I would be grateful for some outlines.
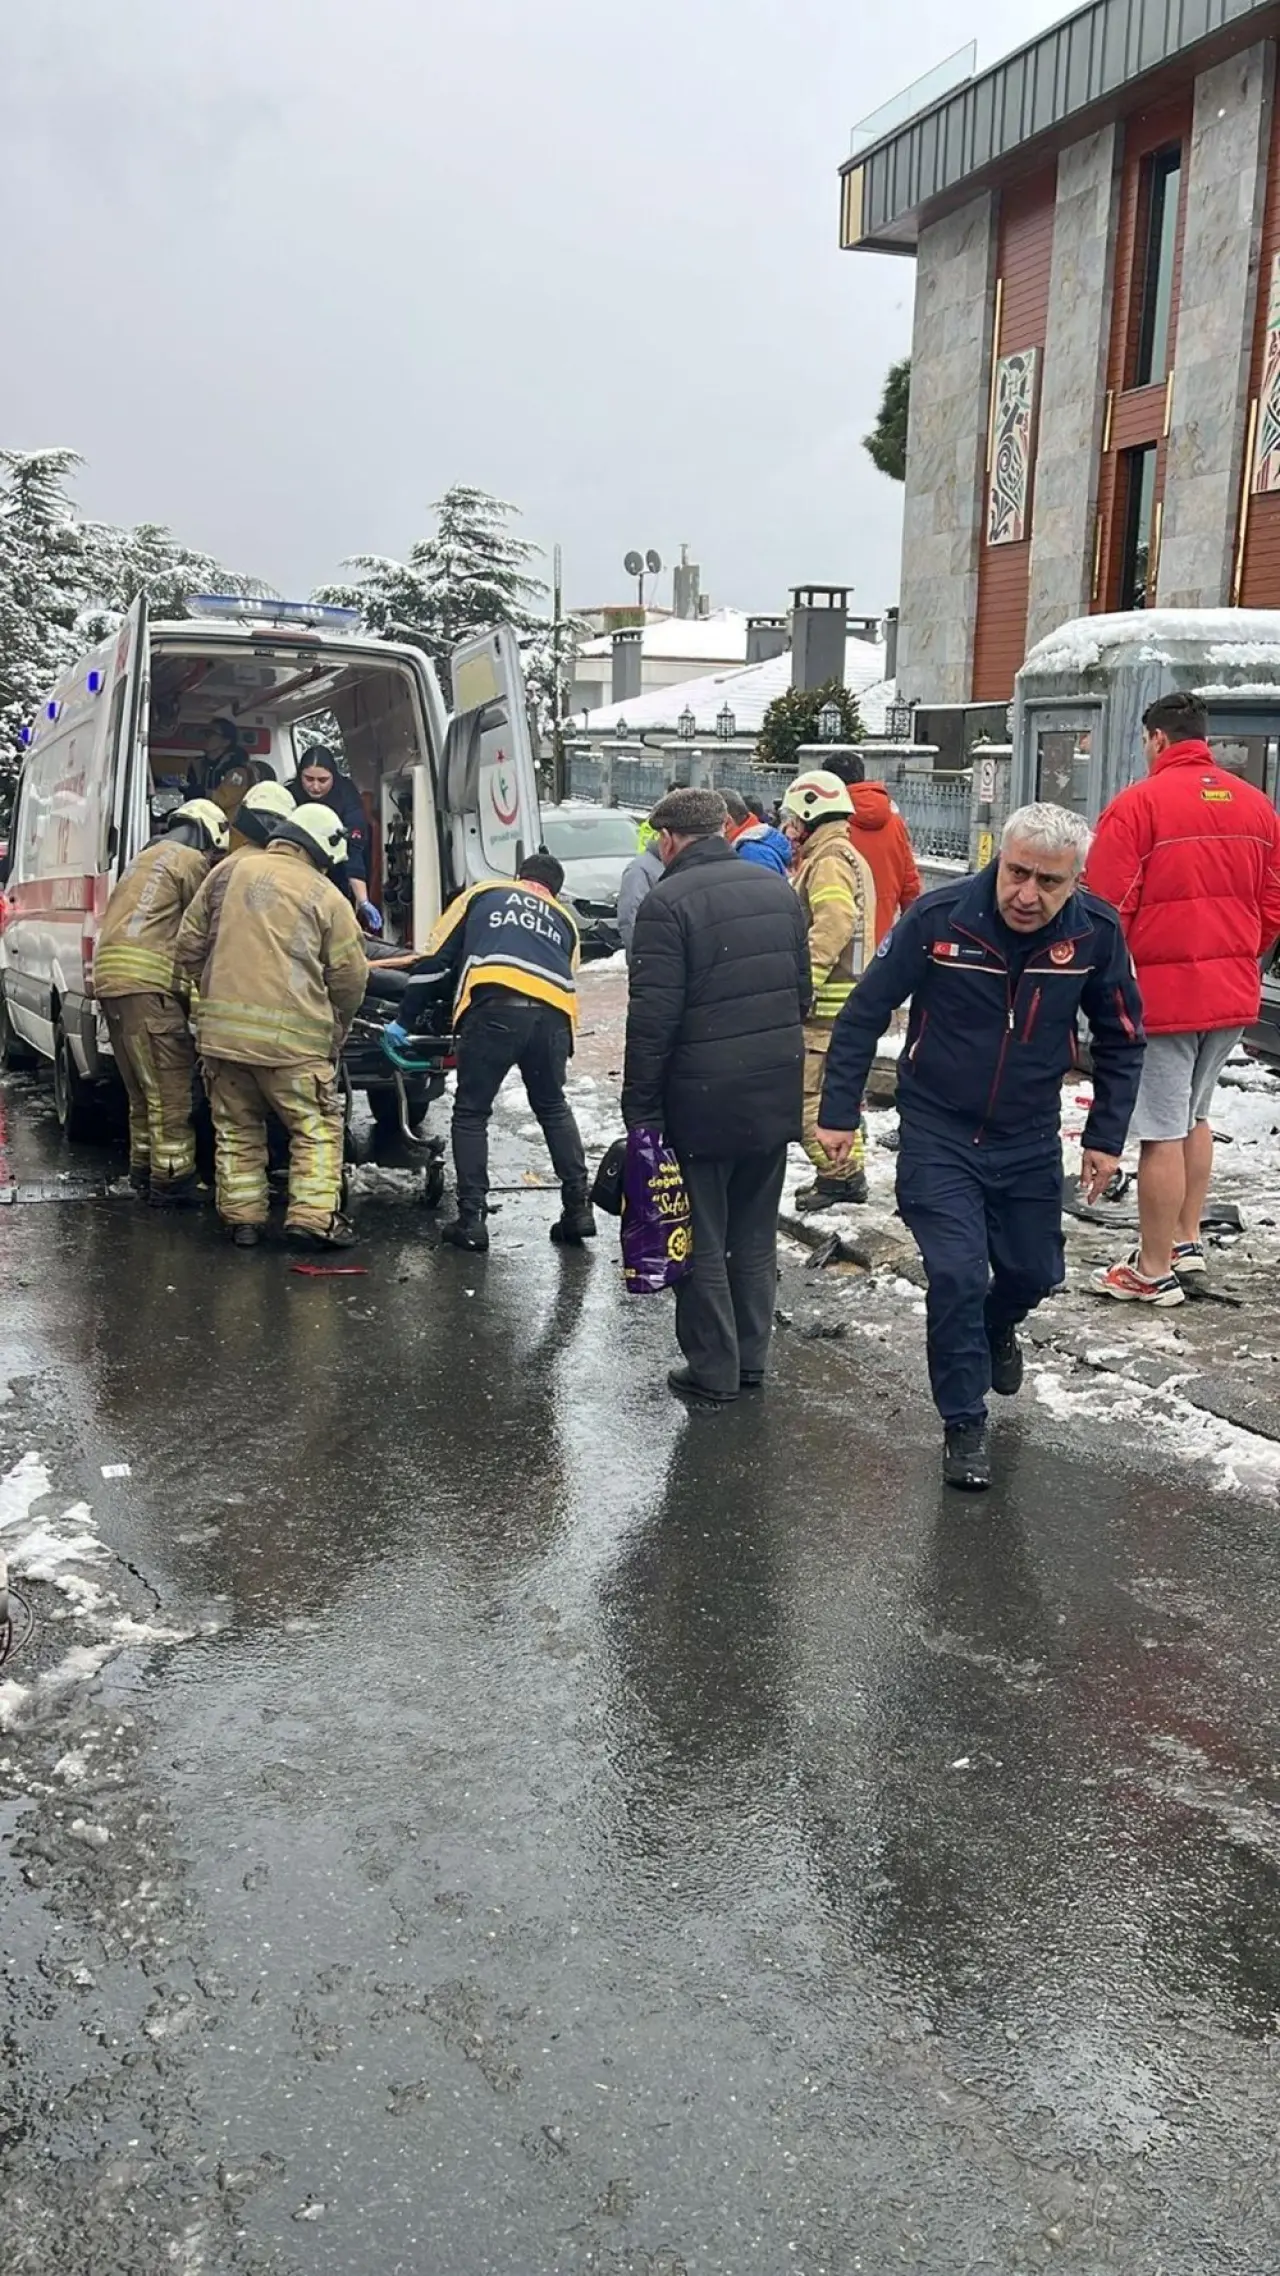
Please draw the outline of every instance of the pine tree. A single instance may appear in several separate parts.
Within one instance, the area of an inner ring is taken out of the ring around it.
[[[109,634],[145,590],[150,616],[169,619],[186,617],[189,598],[198,593],[269,595],[273,590],[262,581],[228,569],[210,554],[184,546],[165,525],[144,522],[128,530],[94,522],[83,525],[88,565],[89,597],[77,627],[86,646]]]
[[[260,581],[226,569],[210,555],[184,546],[162,525],[145,523],[131,529],[78,521],[66,481],[82,460],[70,448],[29,452],[0,450],[0,815],[7,810],[20,765],[22,729],[74,658],[109,634],[144,589],[153,615],[183,617],[191,594],[204,590],[264,595],[272,590]]]
[[[512,626],[525,644],[546,635],[546,623],[533,610],[548,588],[530,572],[540,549],[516,537],[509,526],[517,508],[474,488],[455,484],[431,507],[437,523],[432,535],[414,542],[405,561],[359,554],[343,565],[359,573],[355,583],[322,587],[315,598],[356,608],[366,629],[387,638],[415,640],[426,651],[446,681],[451,649],[470,635],[504,623]]]
[[[864,447],[878,469],[895,481],[905,481],[911,370],[911,359],[907,358],[894,364],[887,373],[875,427],[870,434],[863,438]]]
[[[833,680],[814,690],[788,688],[768,706],[761,728],[755,757],[762,763],[796,770],[800,746],[819,743],[818,715],[828,703],[835,702],[841,716],[841,742],[854,743],[864,740],[865,732],[855,695],[841,682]]]
[[[6,805],[20,763],[20,732],[78,650],[77,621],[85,589],[86,546],[65,487],[68,475],[81,461],[70,448],[27,452],[0,450],[0,804]]]

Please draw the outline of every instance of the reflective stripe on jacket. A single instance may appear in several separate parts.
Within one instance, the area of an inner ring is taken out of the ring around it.
[[[794,883],[806,918],[814,989],[813,1018],[834,1021],[866,965],[870,935],[874,929],[875,884],[865,861],[849,841],[847,819],[835,816],[812,831],[797,856]]]
[[[460,1021],[478,988],[497,987],[553,1005],[576,1026],[579,935],[572,914],[547,891],[530,881],[509,880],[478,883],[458,897],[439,920],[425,958],[412,968],[415,981],[448,971],[455,981],[454,1020]],[[411,1028],[431,991],[411,985],[402,1000],[400,1018]]]
[[[369,966],[351,905],[301,848],[287,843],[242,853],[213,871],[207,891],[197,895],[183,922],[175,949],[178,975],[199,987],[195,1019],[201,1054],[251,1065],[278,1066],[332,1059],[365,993]]]
[[[173,991],[175,984],[175,943],[185,913],[209,872],[210,856],[184,843],[161,838],[145,847],[113,889],[104,914],[94,956],[94,991],[101,1000],[151,991]]]

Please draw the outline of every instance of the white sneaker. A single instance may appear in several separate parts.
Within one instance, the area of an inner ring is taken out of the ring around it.
[[[1175,1242],[1172,1252],[1172,1263],[1175,1274],[1182,1276],[1204,1275],[1208,1269],[1203,1243],[1199,1240]]]

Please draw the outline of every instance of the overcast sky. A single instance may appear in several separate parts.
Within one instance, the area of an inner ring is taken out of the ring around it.
[[[984,65],[1066,11],[1038,0],[899,0],[650,0],[624,10],[585,0],[73,0],[9,0],[0,37],[6,104],[0,162],[6,272],[5,444],[72,444],[88,462],[77,489],[85,510],[120,522],[153,519],[290,594],[306,592],[357,549],[401,554],[427,524],[427,502],[461,479],[518,502],[531,539],[563,543],[568,598],[586,604],[625,596],[624,550],[690,544],[715,601],[774,610],[798,580],[851,581],[858,607],[877,611],[897,596],[900,495],[861,451],[887,364],[909,347],[914,264],[838,252],[838,171],[853,123],[973,35]]]

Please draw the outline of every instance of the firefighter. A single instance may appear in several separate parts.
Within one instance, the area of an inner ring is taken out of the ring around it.
[[[281,823],[293,815],[296,805],[293,795],[283,783],[274,780],[250,786],[232,820],[230,845],[233,854],[252,849],[263,850]]]
[[[288,1133],[290,1162],[286,1236],[305,1246],[344,1249],[356,1234],[340,1211],[344,1115],[335,1082],[337,1057],[366,989],[367,961],[353,910],[329,874],[346,856],[345,834],[337,814],[313,803],[283,820],[264,851],[242,851],[218,878],[219,892],[202,895],[185,919],[176,948],[179,972],[199,984],[197,1035],[217,1144],[216,1195],[219,1214],[238,1247],[256,1247],[268,1219],[267,1115],[277,1115]]]
[[[191,1108],[195,1057],[183,988],[175,977],[175,947],[183,916],[228,843],[228,825],[221,809],[206,799],[192,799],[177,809],[167,833],[150,841],[119,880],[108,901],[94,955],[94,986],[106,1021],[114,1058],[128,1097],[130,1181],[156,1207],[191,1206],[201,1200]]]
[[[853,808],[849,788],[830,772],[816,770],[797,777],[781,801],[781,825],[795,849],[793,881],[806,916],[814,992],[813,1006],[805,1025],[803,1145],[817,1174],[814,1184],[795,1195],[795,1207],[803,1213],[866,1200],[865,1143],[860,1129],[846,1160],[834,1161],[818,1143],[816,1134],[828,1049],[834,1024],[862,972],[873,944],[875,897],[872,874],[848,837]]]

